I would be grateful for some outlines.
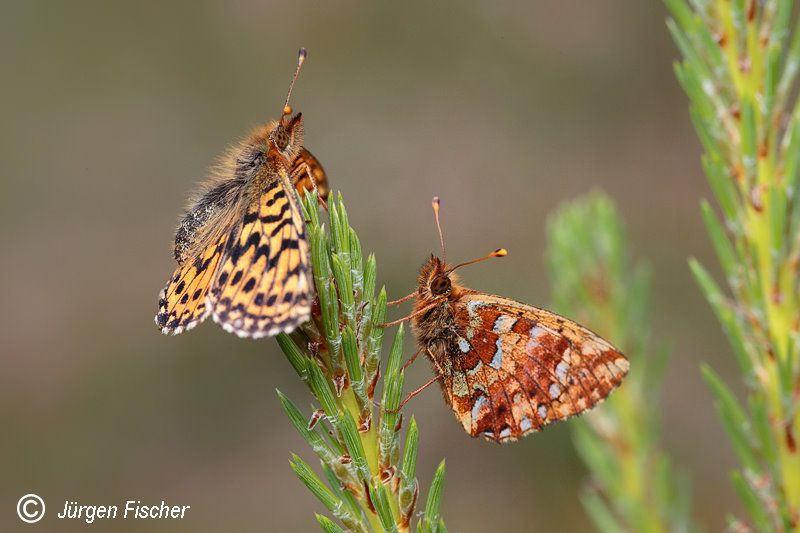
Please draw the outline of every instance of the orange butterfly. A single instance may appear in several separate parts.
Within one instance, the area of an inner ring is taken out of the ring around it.
[[[482,258],[454,266],[433,255],[420,269],[417,291],[391,304],[415,298],[414,312],[386,327],[411,318],[419,349],[406,366],[424,351],[432,362],[436,376],[405,399],[400,406],[437,380],[442,387],[445,398],[467,433],[496,442],[513,441],[548,424],[579,414],[597,405],[619,385],[629,369],[629,362],[616,348],[583,326],[549,311],[490,294],[483,293],[463,287],[453,271],[459,267],[507,254],[502,248]],[[444,246],[439,218],[439,199],[434,197],[433,204],[443,255]]]
[[[306,56],[306,50],[301,48],[297,68],[291,82],[281,119],[256,128],[247,138],[230,149],[213,171],[210,181],[204,186],[179,224],[175,237],[174,255],[178,265],[172,277],[160,294],[155,322],[164,334],[178,334],[195,326],[210,314],[225,330],[243,337],[259,337],[291,331],[309,319],[313,300],[309,251],[300,201],[306,189],[317,188],[322,199],[327,198],[328,188],[325,172],[315,157],[303,147],[303,120],[300,112],[293,116],[289,101],[294,83]]]

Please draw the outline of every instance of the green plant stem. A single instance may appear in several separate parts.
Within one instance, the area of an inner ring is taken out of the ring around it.
[[[599,531],[632,531],[651,533],[694,530],[690,515],[689,484],[672,471],[669,458],[659,445],[659,389],[665,357],[653,352],[649,338],[649,270],[641,265],[633,266],[628,255],[621,217],[608,197],[598,192],[559,207],[549,218],[547,255],[555,310],[576,319],[608,339],[612,339],[631,361],[631,371],[622,386],[609,397],[603,405],[572,423],[576,448],[591,472],[592,481],[585,489],[581,499]]]
[[[309,193],[303,204],[310,244],[314,278],[319,304],[310,321],[300,331],[277,337],[278,343],[301,379],[308,387],[322,411],[306,417],[284,394],[278,393],[282,405],[292,423],[317,456],[325,476],[325,482],[299,456],[293,455],[291,465],[297,476],[347,530],[363,532],[408,532],[414,517],[419,489],[416,473],[416,456],[419,444],[418,428],[412,418],[402,457],[400,453],[401,413],[394,412],[401,399],[404,374],[401,368],[404,328],[400,325],[394,338],[382,379],[380,357],[386,308],[386,289],[375,295],[376,263],[373,255],[364,261],[356,232],[351,228],[341,195],[328,201],[327,229],[320,216],[316,193]],[[327,517],[317,515],[317,522],[324,531],[341,531],[337,523]],[[430,492],[440,500],[444,470],[443,465]],[[438,499],[435,511],[433,531],[444,531],[444,525],[438,514]],[[427,527],[430,521],[423,515],[417,527]],[[376,409],[376,388],[381,390],[380,407]]]
[[[692,117],[705,151],[704,167],[721,209],[722,219],[705,203],[702,212],[729,287],[728,296],[698,262],[691,261],[691,269],[731,341],[747,391],[747,405],[742,407],[710,367],[703,373],[712,390],[721,417],[742,466],[732,479],[754,527],[761,531],[800,531],[800,457],[796,442],[800,421],[800,222],[798,187],[798,155],[800,151],[800,102],[797,98],[798,66],[800,62],[800,33],[791,0],[693,2],[691,6],[680,0],[666,0],[674,19],[668,25],[685,59],[675,71],[690,100]]]

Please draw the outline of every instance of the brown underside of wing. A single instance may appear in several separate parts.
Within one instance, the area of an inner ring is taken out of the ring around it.
[[[467,433],[497,442],[511,441],[552,423],[581,413],[595,406],[610,394],[621,382],[630,367],[626,358],[609,343],[582,326],[547,311],[488,295],[474,294],[461,299],[456,307],[456,329],[458,333],[449,343],[445,353],[436,354],[437,363],[446,371],[441,385],[453,409]]]

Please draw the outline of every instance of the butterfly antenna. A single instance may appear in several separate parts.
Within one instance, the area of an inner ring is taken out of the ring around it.
[[[435,196],[432,200],[432,205],[434,212],[436,225],[437,227],[442,253],[442,259],[446,264],[446,254],[442,231],[440,223],[439,211],[440,205],[440,200],[438,196]]]
[[[306,49],[301,47],[298,53],[298,62],[297,67],[290,83],[284,106],[282,112],[283,117],[292,113],[292,109],[289,103],[293,88],[297,79],[302,66],[307,56],[307,52]]]
[[[448,273],[453,271],[461,267],[477,263],[491,258],[498,257],[503,257],[507,255],[507,250],[503,248],[500,248],[480,258],[470,261],[459,264],[447,270]]]

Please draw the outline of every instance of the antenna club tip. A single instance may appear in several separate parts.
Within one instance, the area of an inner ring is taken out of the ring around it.
[[[498,257],[502,257],[506,256],[508,252],[505,248],[499,248],[492,253],[493,256]]]
[[[300,62],[304,61],[306,59],[307,55],[307,51],[305,47],[301,47],[299,50],[298,54],[298,58]]]
[[[434,196],[432,200],[432,205],[434,208],[438,208],[440,205],[440,199],[438,196]]]

